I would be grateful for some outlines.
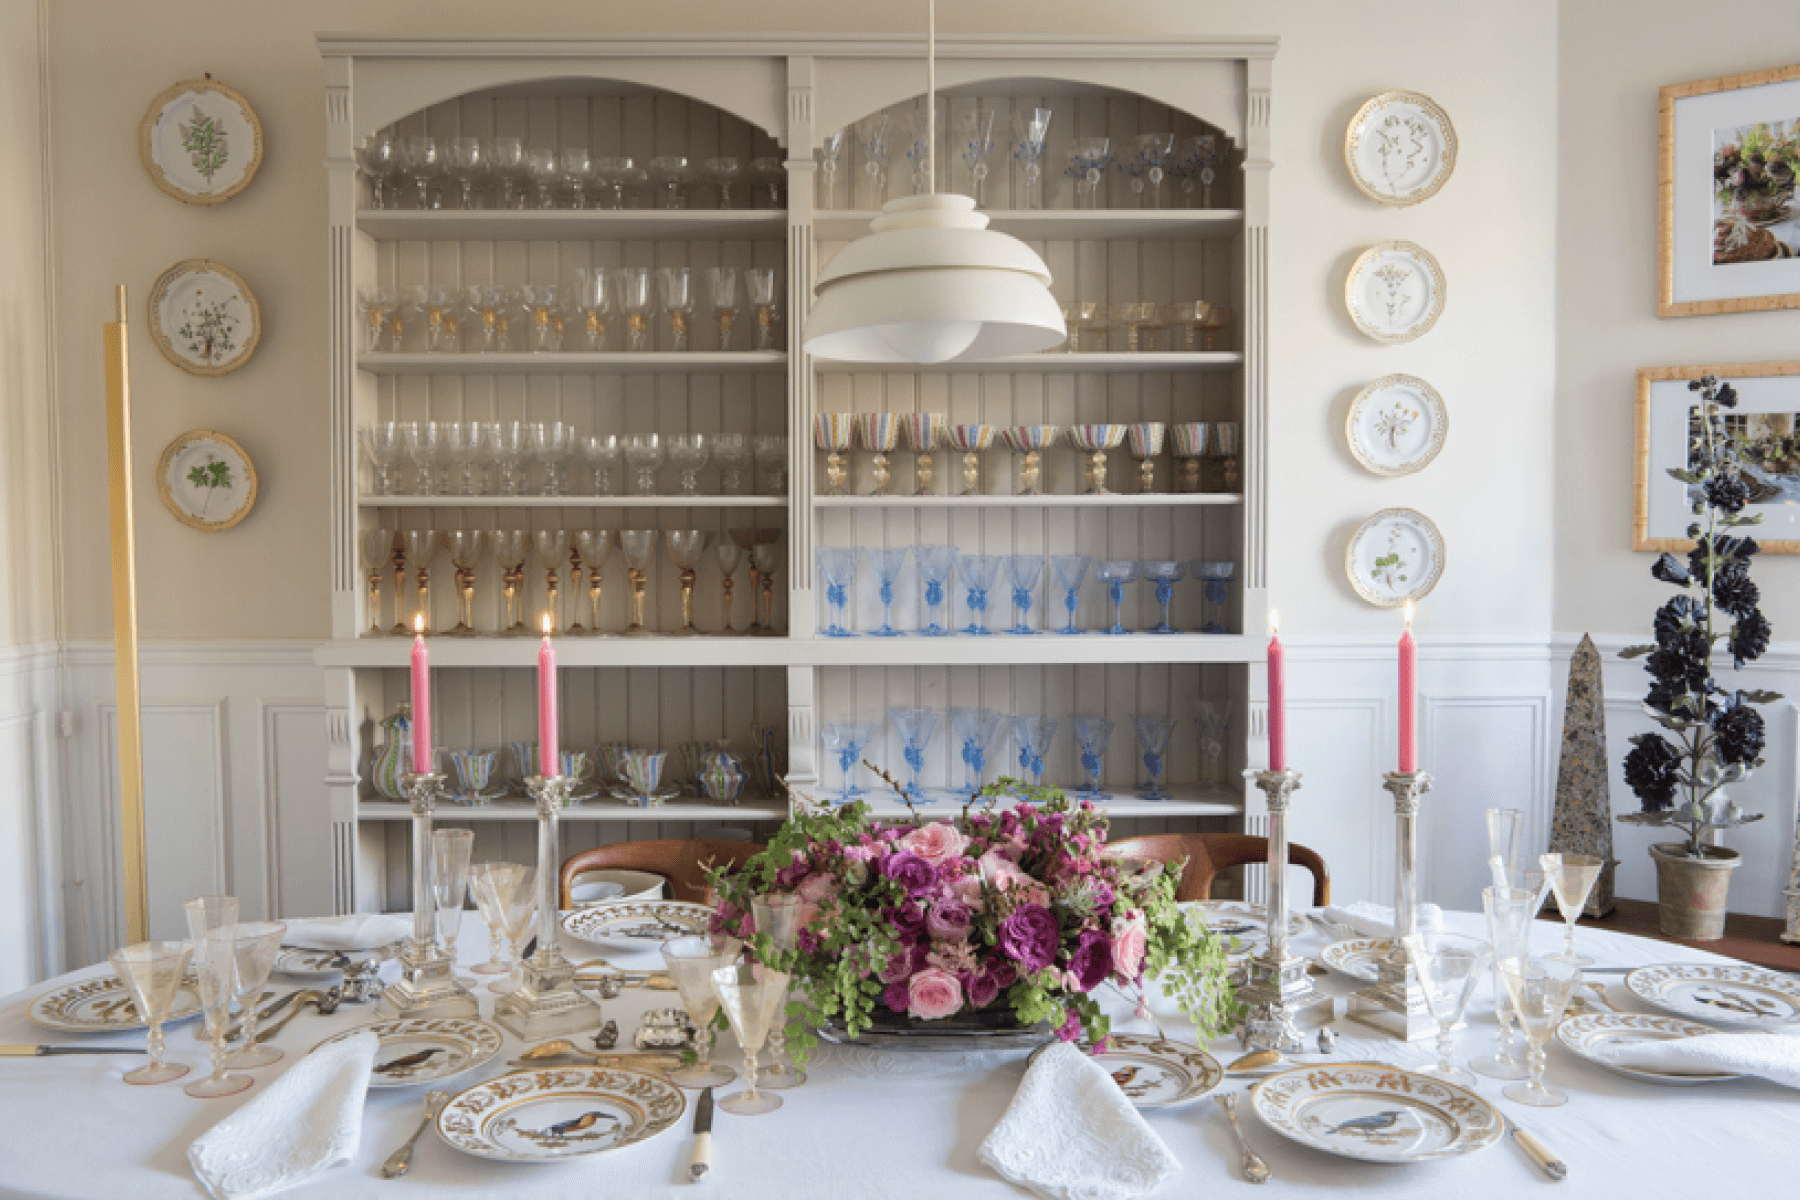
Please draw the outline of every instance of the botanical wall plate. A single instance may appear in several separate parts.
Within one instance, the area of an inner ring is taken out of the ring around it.
[[[247,363],[260,339],[260,310],[253,293],[241,276],[219,262],[195,258],[177,263],[159,276],[147,301],[151,339],[170,362],[191,374],[206,376],[224,375]]]
[[[1390,91],[1369,99],[1353,117],[1346,132],[1345,160],[1353,181],[1362,192],[1385,205],[1404,206],[1416,204],[1436,194],[1450,178],[1456,163],[1458,144],[1454,128],[1445,111],[1426,95],[1408,91]]]
[[[1424,380],[1405,374],[1393,374],[1374,381],[1361,390],[1351,404],[1346,424],[1346,435],[1351,452],[1362,466],[1377,475],[1398,476],[1416,473],[1432,461],[1443,446],[1447,431],[1447,413],[1440,395]]]
[[[1430,330],[1442,313],[1446,297],[1446,281],[1437,259],[1422,247],[1407,241],[1390,241],[1377,244],[1359,256],[1349,272],[1345,287],[1345,306],[1359,330],[1372,339],[1388,344],[1412,341]]]
[[[1346,573],[1359,596],[1378,607],[1399,607],[1409,600],[1418,600],[1430,592],[1441,577],[1446,559],[1443,538],[1433,521],[1410,508],[1390,508],[1370,516],[1352,534],[1346,552]]]
[[[254,467],[245,451],[233,439],[211,430],[194,430],[176,437],[163,452],[157,468],[157,485],[162,501],[175,517],[190,528],[211,532],[227,529],[242,521],[254,503],[258,488]]]
[[[263,159],[263,131],[250,103],[236,90],[208,78],[179,82],[154,98],[140,124],[140,156],[144,167],[160,190],[188,204],[216,205],[240,193],[252,181]]]

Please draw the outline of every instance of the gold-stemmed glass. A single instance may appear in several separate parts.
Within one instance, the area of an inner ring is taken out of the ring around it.
[[[203,1010],[206,1036],[209,1043],[212,1071],[207,1077],[185,1084],[183,1091],[189,1096],[206,1099],[233,1095],[250,1087],[254,1080],[248,1075],[231,1073],[227,1068],[226,1031],[230,1021],[230,1006],[235,983],[235,961],[233,951],[232,924],[196,932],[194,963]],[[190,926],[193,919],[190,907]]]
[[[1063,307],[1063,313],[1069,336],[1064,346],[1065,352],[1076,353],[1082,350],[1082,332],[1086,329],[1097,329],[1101,327],[1104,307],[1095,301],[1079,301]]]
[[[530,632],[521,615],[521,595],[524,583],[524,565],[531,551],[531,536],[529,531],[507,530],[494,532],[494,558],[502,576],[503,613],[500,634],[508,636],[524,636]]]
[[[765,636],[777,636],[779,631],[773,626],[776,573],[780,563],[779,531],[766,531],[773,535],[752,548],[752,560],[761,574],[759,612],[766,613],[760,633]]]
[[[1138,462],[1139,478],[1138,493],[1149,494],[1156,491],[1154,479],[1155,461],[1162,452],[1167,434],[1167,424],[1160,422],[1139,422],[1129,425],[1127,433],[1127,443],[1129,454]]]
[[[690,332],[693,301],[690,270],[686,267],[660,267],[657,274],[660,300],[669,322],[673,351],[684,352],[690,349]]]
[[[277,1047],[256,1044],[259,1003],[286,930],[286,924],[279,922],[238,923],[209,935],[209,939],[221,939],[229,932],[231,953],[234,961],[234,1000],[241,1011],[241,1048],[225,1057],[225,1064],[231,1067],[254,1068],[271,1065],[284,1058],[284,1052]]]
[[[946,431],[946,440],[951,448],[963,454],[963,487],[959,495],[972,496],[980,494],[980,455],[992,447],[997,431],[995,426],[987,424],[949,425]]]
[[[503,888],[489,878],[496,873],[504,874],[523,869],[514,864],[485,862],[471,866],[469,873],[469,892],[488,931],[488,960],[469,969],[476,975],[505,974],[510,968],[504,954],[503,921],[496,897]],[[509,880],[503,883],[504,889],[509,891],[517,885]]]
[[[1174,350],[1191,352],[1199,349],[1201,331],[1211,318],[1212,305],[1204,301],[1195,300],[1171,303],[1164,306],[1164,322],[1176,331]]]
[[[733,627],[733,593],[735,584],[734,575],[744,557],[744,548],[733,538],[719,538],[715,544],[714,551],[721,573],[721,608],[723,625],[719,632],[722,636],[734,636],[746,632]]]
[[[753,618],[751,623],[743,632],[748,635],[761,635],[771,632],[761,621],[762,608],[761,591],[763,580],[762,571],[756,555],[756,547],[777,542],[780,531],[772,529],[738,528],[730,531],[731,541],[751,555],[750,580],[753,608]]]
[[[896,449],[900,432],[899,416],[891,413],[863,413],[856,416],[857,428],[864,448],[873,453],[872,466],[873,490],[866,494],[873,497],[886,496],[890,476],[888,455]]]
[[[1203,335],[1203,341],[1199,349],[1210,352],[1217,348],[1216,343],[1218,334],[1230,327],[1233,321],[1233,310],[1215,307],[1211,308],[1210,312],[1204,321],[1197,324],[1194,328]],[[1187,350],[1196,348],[1188,345]]]
[[[122,947],[110,956],[111,965],[130,996],[139,1016],[148,1027],[148,1063],[124,1074],[123,1081],[136,1085],[149,1085],[172,1081],[189,1074],[187,1065],[164,1062],[165,1041],[162,1026],[186,972],[191,955],[191,946],[181,941],[154,941]]]
[[[1072,426],[1069,433],[1071,443],[1078,450],[1089,456],[1088,486],[1083,494],[1096,495],[1112,494],[1106,485],[1107,469],[1107,452],[1116,448],[1124,441],[1128,427],[1123,424],[1086,424]]]
[[[381,577],[395,550],[396,532],[388,527],[361,530],[358,537],[360,560],[368,575],[367,609],[370,622],[366,636],[383,636],[390,631],[383,628],[381,621],[380,590]],[[396,605],[398,605],[398,591],[396,591]]]
[[[744,1090],[724,1097],[717,1104],[721,1110],[740,1116],[767,1114],[782,1106],[781,1096],[759,1092],[759,1056],[776,1013],[784,1003],[790,981],[789,975],[765,966],[742,964],[722,967],[712,971],[712,984],[745,1057]]]
[[[753,898],[752,907],[757,933],[768,935],[773,950],[782,955],[794,953],[803,907],[800,898],[792,893],[772,893]],[[786,994],[785,990],[772,1020],[768,1038],[772,1061],[757,1074],[757,1083],[772,1090],[798,1087],[806,1081],[806,1075],[788,1057],[786,1051]]]
[[[423,616],[423,631],[432,632],[430,597],[430,566],[440,547],[436,530],[428,529],[404,530],[407,553],[415,572],[415,586],[416,594],[415,617]]]
[[[654,300],[651,288],[651,270],[644,267],[627,267],[620,269],[617,275],[617,303],[626,314],[627,336],[627,350],[634,352],[648,351],[651,347],[651,334],[650,319]]]
[[[934,452],[943,441],[948,427],[948,414],[936,412],[916,412],[901,414],[901,422],[908,444],[915,454],[915,496],[926,496],[934,494]]]
[[[814,414],[815,443],[820,450],[827,452],[827,467],[828,495],[837,496],[848,495],[848,477],[844,456],[851,448],[855,430],[855,413],[824,412]]]
[[[659,531],[654,529],[630,529],[620,531],[620,546],[628,566],[628,578],[631,588],[631,620],[623,636],[648,636],[650,632],[644,622],[647,587],[646,569],[653,557]]]
[[[1137,352],[1145,348],[1140,331],[1147,327],[1160,328],[1158,306],[1153,302],[1130,302],[1112,305],[1111,316],[1114,324],[1125,329],[1125,351]],[[1154,337],[1152,337],[1149,348],[1154,350]]]
[[[1172,425],[1173,455],[1180,465],[1176,491],[1187,493],[1201,492],[1201,458],[1205,455],[1210,438],[1208,422],[1179,422]]]
[[[575,298],[576,307],[582,318],[586,350],[597,352],[606,350],[607,320],[614,305],[613,274],[609,269],[600,267],[578,268]]]
[[[753,307],[756,327],[756,351],[767,351],[775,349],[776,296],[775,273],[773,268],[750,268],[743,273],[750,301]]]
[[[668,1073],[670,1080],[680,1086],[690,1088],[709,1088],[728,1084],[737,1077],[735,1070],[709,1061],[715,1035],[711,1024],[719,1008],[719,999],[712,986],[713,972],[729,966],[736,958],[742,945],[734,939],[699,936],[671,938],[663,943],[661,953],[669,973],[674,980],[693,1027],[693,1046],[697,1061]]]
[[[534,533],[533,541],[540,566],[545,570],[546,607],[550,626],[546,633],[559,632],[562,623],[560,606],[558,602],[560,571],[569,553],[569,534],[562,530],[539,530]]]
[[[693,622],[693,595],[697,579],[697,567],[705,548],[709,534],[699,530],[670,530],[665,537],[669,556],[678,569],[682,601],[682,625],[671,636],[697,636],[700,632]]]
[[[1025,425],[1001,428],[1000,433],[1010,449],[1023,455],[1018,477],[1018,495],[1033,496],[1042,494],[1041,452],[1053,446],[1062,433],[1059,425]]]
[[[578,531],[568,534],[567,568],[569,575],[569,588],[571,599],[571,619],[564,628],[565,634],[573,636],[586,636],[589,631],[582,621],[582,607],[580,597],[583,580],[583,562]]]
[[[718,336],[718,350],[730,351],[733,330],[738,310],[738,274],[735,269],[723,267],[708,268],[709,287]]]
[[[506,978],[489,985],[491,991],[506,994],[522,988],[523,942],[531,928],[537,905],[535,868],[516,864],[496,864],[475,878],[475,887],[490,889],[489,904],[499,920],[500,930],[508,941],[510,969]]]
[[[601,636],[600,617],[603,583],[603,569],[613,550],[613,535],[610,529],[578,531],[575,537],[575,549],[588,570],[587,583],[589,614],[589,624],[585,632],[589,636]]]
[[[490,534],[485,531],[469,530],[445,531],[444,542],[454,567],[459,606],[459,621],[445,636],[473,637],[476,631],[473,625],[473,609],[476,586],[476,570],[479,560],[485,555]]]

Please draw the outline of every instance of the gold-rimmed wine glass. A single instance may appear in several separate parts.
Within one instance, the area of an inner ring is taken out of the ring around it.
[[[742,946],[735,939],[700,936],[671,938],[662,944],[661,952],[665,965],[677,988],[694,1030],[693,1043],[696,1061],[670,1072],[669,1079],[679,1086],[690,1088],[708,1088],[729,1084],[736,1076],[734,1069],[709,1061],[715,1037],[713,1019],[719,1008],[719,1000],[712,986],[713,972],[734,962]]]
[[[743,632],[748,635],[758,635],[770,632],[761,620],[762,606],[761,592],[763,579],[761,568],[757,560],[755,551],[758,546],[775,542],[779,536],[779,530],[769,529],[740,528],[729,530],[731,541],[751,555],[750,582],[753,607],[753,618],[751,623]]]
[[[689,334],[694,303],[691,282],[691,273],[688,267],[664,267],[658,269],[657,275],[659,296],[670,327],[672,350],[683,353],[691,348]]]
[[[576,299],[577,308],[582,316],[586,347],[589,351],[600,352],[606,349],[607,319],[614,306],[613,272],[604,267],[586,267],[577,270]]]
[[[669,556],[678,569],[682,601],[682,625],[671,636],[697,636],[700,632],[693,622],[693,595],[697,580],[697,567],[705,548],[709,534],[699,530],[670,530],[665,537]]]
[[[155,941],[121,947],[110,956],[111,965],[148,1029],[147,1045],[149,1062],[124,1074],[124,1082],[136,1085],[149,1085],[172,1081],[189,1074],[187,1065],[164,1062],[165,1044],[162,1026],[185,975],[191,956],[189,943],[178,941]]]
[[[784,955],[794,952],[804,910],[800,897],[791,893],[770,893],[752,899],[752,910],[758,934],[767,934],[775,951]],[[786,1054],[786,1008],[787,994],[784,990],[772,1020],[768,1039],[772,1061],[757,1074],[757,1082],[768,1089],[785,1089],[797,1087],[806,1082],[806,1076]]]
[[[396,531],[388,528],[375,528],[359,531],[358,542],[361,565],[367,572],[367,607],[369,618],[368,636],[383,636],[390,631],[383,628],[381,621],[380,588],[382,574],[389,564],[396,549]],[[396,589],[395,597],[398,610],[399,593]]]
[[[489,535],[486,531],[470,530],[451,530],[444,533],[444,543],[454,567],[459,606],[459,622],[450,630],[446,632],[446,636],[474,636],[473,615],[477,565],[486,552]]]
[[[724,1097],[717,1104],[721,1110],[740,1116],[767,1114],[782,1106],[781,1096],[759,1092],[759,1056],[776,1013],[784,1004],[790,982],[790,975],[762,965],[741,964],[721,967],[712,972],[712,985],[745,1057],[744,1090]]]
[[[550,625],[544,632],[548,634],[558,632],[562,623],[560,606],[558,601],[560,572],[569,552],[569,533],[559,530],[537,530],[533,535],[533,541],[540,566],[544,569],[546,594],[545,605]]]
[[[521,615],[521,595],[524,584],[524,565],[531,552],[531,536],[529,531],[517,530],[507,530],[494,532],[494,558],[502,576],[503,611],[500,633],[507,636],[524,636],[530,632]]]
[[[588,571],[587,584],[590,623],[585,632],[590,636],[601,636],[600,616],[603,582],[603,568],[613,551],[613,532],[607,529],[577,531],[575,538],[575,548]]]
[[[734,636],[746,632],[733,627],[733,593],[735,584],[734,575],[744,557],[744,548],[733,538],[721,538],[715,543],[714,551],[721,573],[721,606],[723,625],[719,632],[722,636]]]
[[[432,632],[430,597],[430,566],[440,547],[435,529],[426,528],[403,531],[407,554],[415,573],[415,588],[416,594],[415,617],[423,617],[423,632]]]
[[[660,530],[654,529],[631,529],[620,531],[620,546],[627,563],[631,592],[632,617],[623,636],[646,636],[650,633],[644,622],[647,587],[646,569],[652,559]]]
[[[184,1085],[185,1095],[205,1099],[233,1095],[250,1087],[254,1081],[249,1075],[231,1073],[226,1066],[226,1031],[230,1022],[230,1008],[235,982],[235,964],[230,933],[235,927],[235,902],[232,924],[194,931],[195,955],[193,961],[202,1005],[205,1035],[209,1045],[212,1070],[208,1076]],[[190,901],[190,928],[194,920]]]
[[[654,300],[651,288],[651,270],[644,267],[624,267],[617,273],[617,303],[626,315],[627,341],[626,350],[634,352],[651,350],[651,332],[650,321]]]
[[[213,945],[228,935],[234,963],[234,999],[241,1012],[241,1047],[224,1058],[226,1066],[250,1068],[272,1065],[284,1058],[284,1052],[276,1047],[256,1044],[256,1031],[259,1015],[258,1006],[286,931],[286,924],[279,922],[250,922],[229,926],[208,936]]]

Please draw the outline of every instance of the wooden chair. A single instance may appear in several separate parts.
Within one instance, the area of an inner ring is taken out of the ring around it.
[[[1145,835],[1109,843],[1106,850],[1113,855],[1155,860],[1166,863],[1188,859],[1177,890],[1177,901],[1209,900],[1213,879],[1218,872],[1236,865],[1268,863],[1268,840],[1260,836],[1220,833]],[[1289,843],[1289,863],[1307,868],[1313,876],[1313,906],[1330,904],[1330,875],[1324,859],[1316,852],[1299,844]]]
[[[668,881],[669,899],[698,903],[712,903],[703,867],[707,865],[740,864],[766,848],[755,842],[715,840],[652,840],[612,843],[581,852],[565,860],[560,871],[560,905],[566,909],[572,907],[571,888],[574,879],[580,872],[610,868],[638,870],[658,875]]]

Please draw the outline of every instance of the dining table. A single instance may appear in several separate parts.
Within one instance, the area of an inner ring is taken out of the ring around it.
[[[299,1200],[395,1200],[408,1194],[509,1198],[728,1196],[735,1200],[975,1200],[1024,1195],[981,1162],[977,1153],[1018,1089],[1028,1065],[1024,1050],[914,1050],[821,1044],[812,1052],[802,1086],[781,1091],[782,1107],[764,1116],[716,1116],[711,1173],[697,1184],[690,1179],[691,1117],[700,1093],[687,1091],[688,1110],[670,1131],[640,1144],[547,1164],[504,1163],[466,1155],[428,1131],[416,1147],[411,1173],[390,1182],[378,1168],[419,1123],[428,1086],[459,1090],[505,1072],[527,1046],[508,1034],[497,1056],[453,1081],[370,1091],[356,1160],[283,1194]],[[1564,1195],[1620,1197],[1775,1196],[1800,1139],[1800,1095],[1758,1078],[1669,1087],[1622,1076],[1573,1055],[1551,1039],[1547,1080],[1570,1096],[1562,1108],[1529,1108],[1502,1097],[1502,1082],[1481,1077],[1474,1091],[1567,1163],[1568,1179],[1556,1184],[1508,1137],[1468,1155],[1410,1164],[1377,1164],[1337,1156],[1289,1141],[1239,1105],[1244,1136],[1273,1173],[1263,1194],[1509,1199],[1554,1186]],[[91,1055],[0,1059],[0,1196],[148,1200],[205,1196],[186,1158],[190,1142],[263,1092],[322,1040],[380,1018],[373,1003],[345,1004],[326,1017],[307,1009],[277,1036],[283,1060],[252,1072],[254,1087],[228,1098],[196,1101],[179,1083],[131,1087],[121,1079],[143,1057]],[[1182,1107],[1148,1110],[1143,1116],[1182,1165],[1152,1195],[1185,1197],[1249,1191],[1225,1112],[1208,1097]],[[0,999],[0,1043],[144,1045],[144,1033],[73,1035],[40,1028],[26,1014],[33,997],[109,971],[102,963]],[[1338,1003],[1333,1053],[1302,1055],[1305,1062],[1368,1061],[1420,1067],[1435,1059],[1432,1039],[1406,1043],[1347,1018]],[[1730,962],[1706,951],[1578,926],[1575,946],[1601,967]],[[1115,1029],[1191,1041],[1195,1031],[1176,1006],[1152,989],[1146,1018],[1121,994],[1102,997]],[[602,1002],[603,1018],[618,1022],[624,1052],[646,1011],[680,1003],[675,992],[634,987]],[[1491,986],[1484,980],[1471,1001],[1456,1052],[1460,1062],[1490,1052],[1497,1032]],[[627,971],[660,969],[655,943],[633,952],[587,946],[564,933],[562,949],[574,961],[604,955]],[[168,1027],[169,1058],[205,1072],[207,1053],[198,1019]],[[457,947],[464,968],[487,957],[487,930],[469,911]],[[1608,1003],[1623,1011],[1655,1012],[1625,988],[1623,974],[1594,972]],[[1311,919],[1289,950],[1315,959],[1339,934]],[[1486,937],[1482,914],[1445,912],[1445,929]],[[1536,922],[1533,953],[1561,950],[1561,926]],[[1364,984],[1334,972],[1315,979],[1321,990],[1341,998]],[[483,1018],[492,1017],[491,976],[473,976]],[[732,1035],[721,1032],[715,1060],[742,1066]],[[1229,1035],[1208,1047],[1223,1065],[1242,1054]],[[1228,1074],[1217,1090],[1243,1093],[1254,1080]],[[270,986],[280,992],[302,984],[277,975]],[[716,1089],[721,1100],[742,1081]]]

